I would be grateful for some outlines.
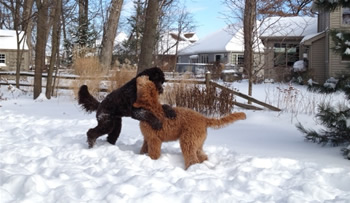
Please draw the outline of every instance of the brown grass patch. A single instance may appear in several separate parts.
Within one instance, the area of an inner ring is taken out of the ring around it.
[[[114,67],[109,70],[104,69],[100,63],[98,57],[90,57],[86,58],[77,58],[73,65],[74,73],[80,77],[71,83],[72,87],[73,87],[75,98],[80,87],[80,86],[84,84],[88,86],[90,93],[95,97],[101,99],[100,93],[101,89],[105,89],[109,92],[120,87],[137,75],[136,74],[137,70],[133,67],[122,64],[118,67]]]
[[[217,88],[211,87],[207,89],[205,85],[197,84],[193,84],[182,82],[180,83],[175,83],[166,85],[164,93],[161,98],[164,103],[174,106],[178,106],[185,107],[192,109],[206,115],[217,115],[221,116],[232,112],[234,105],[234,95],[230,92],[226,90],[221,90]]]

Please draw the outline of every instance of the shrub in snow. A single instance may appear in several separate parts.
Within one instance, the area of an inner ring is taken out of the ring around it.
[[[298,60],[300,61],[296,61],[293,65],[293,71],[296,72],[302,72],[306,71],[306,66],[304,60]]]
[[[319,85],[311,80],[311,78],[308,82],[308,90],[311,91],[323,93],[331,93],[341,90],[339,91],[343,91],[347,96],[349,100],[350,98],[350,75],[343,75],[338,79],[336,79],[332,77],[326,80],[327,81],[323,84],[325,85]]]
[[[328,79],[327,79],[323,86],[327,89],[335,90],[337,84],[339,80],[336,79],[332,77]]]
[[[319,105],[319,111],[316,115],[316,117],[325,128],[324,130],[317,131],[310,129],[305,129],[301,123],[296,126],[301,132],[305,134],[306,140],[314,142],[320,144],[325,145],[330,144],[333,146],[346,145],[350,145],[350,107],[343,106],[338,108],[336,108],[328,104],[322,103],[324,104]],[[344,156],[350,160],[350,150],[349,146],[342,149]]]

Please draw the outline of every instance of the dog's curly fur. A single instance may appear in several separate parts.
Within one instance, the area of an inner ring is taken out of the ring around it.
[[[136,78],[146,74],[155,86],[157,94],[163,93],[163,89],[162,85],[165,81],[164,74],[161,69],[157,67],[146,69],[146,70],[140,73],[134,78],[120,88],[113,91],[101,102],[98,101],[90,94],[86,85],[81,86],[78,95],[78,103],[88,112],[97,111],[96,114],[98,125],[94,128],[89,129],[87,133],[89,148],[93,147],[97,138],[105,134],[108,134],[107,141],[112,144],[115,144],[120,134],[122,122],[122,117],[128,117],[130,116],[135,119],[148,122],[154,129],[160,129],[162,126],[162,122],[150,112],[141,108],[135,108],[131,105],[136,101]],[[165,113],[168,118],[174,118],[176,115],[173,109],[167,105],[163,105],[162,107]]]
[[[163,128],[159,130],[152,129],[150,125],[142,120],[140,123],[140,128],[144,138],[144,142],[140,152],[141,154],[148,153],[152,159],[158,159],[160,156],[162,142],[179,140],[185,163],[185,169],[186,169],[193,164],[200,163],[208,159],[207,155],[203,152],[203,145],[206,138],[207,129],[208,127],[219,128],[238,120],[244,120],[246,117],[245,113],[241,112],[233,113],[218,119],[212,118],[208,118],[197,112],[188,108],[178,107],[173,108],[177,115],[175,119],[171,120],[165,117],[162,107],[158,100],[158,96],[156,88],[152,82],[145,76],[137,78],[137,99],[133,106],[137,108],[143,108],[150,111],[163,122]]]

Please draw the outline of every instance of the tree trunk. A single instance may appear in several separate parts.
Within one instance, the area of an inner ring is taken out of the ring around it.
[[[16,3],[15,13],[14,26],[16,31],[17,43],[16,75],[16,87],[19,88],[20,78],[20,72],[22,61],[23,54],[24,50],[24,47],[26,43],[28,44],[28,49],[30,46],[29,53],[29,58],[26,60],[30,60],[31,44],[31,26],[32,22],[31,18],[32,8],[34,1],[35,0],[29,0],[24,3],[22,20],[21,18],[20,20],[20,15],[19,10],[21,5],[19,0],[17,0]],[[26,42],[30,39],[29,43]],[[27,32],[29,31],[30,33]]]
[[[37,14],[37,33],[35,49],[35,65],[34,86],[34,93],[33,95],[35,100],[41,93],[42,91],[42,71],[45,67],[45,59],[46,37],[47,29],[46,24],[47,26],[48,12],[48,0],[36,0],[36,4],[38,9]]]
[[[26,29],[25,30],[26,38],[28,49],[28,58],[29,66],[33,66],[32,61],[33,51],[32,38],[33,22],[32,18],[33,18],[32,12],[32,8],[34,3],[34,0],[27,0],[25,4],[24,5],[24,11],[23,16],[25,20]]]
[[[79,34],[78,38],[80,47],[86,47],[87,43],[88,23],[88,0],[78,0],[79,4],[79,30],[78,34]]]
[[[61,25],[60,21],[61,5],[62,5],[61,0],[56,0],[54,10],[54,18],[52,32],[52,49],[51,53],[50,64],[48,72],[46,87],[46,96],[49,100],[51,97],[53,85],[52,87],[52,79],[53,75],[54,67],[55,66],[58,53],[57,52],[59,44],[60,34],[60,25]]]
[[[146,69],[152,67],[152,64],[153,52],[156,40],[157,27],[159,15],[159,0],[149,0],[148,3],[146,11],[146,19],[144,29],[144,33],[141,44],[141,48],[140,59],[138,65],[138,73],[141,72]]]
[[[255,27],[256,21],[256,0],[245,0],[244,19],[243,25],[244,27],[244,67],[248,76],[249,83],[248,90],[248,95],[252,96],[252,88],[254,76],[253,72],[254,70],[253,63],[254,65],[253,51],[254,53],[253,46],[254,39],[253,32]]]
[[[102,41],[101,46],[100,61],[103,67],[109,69],[112,63],[112,57],[114,44],[114,40],[116,36],[121,10],[123,4],[123,0],[112,0],[110,7],[109,16],[107,22],[104,26],[103,38]]]

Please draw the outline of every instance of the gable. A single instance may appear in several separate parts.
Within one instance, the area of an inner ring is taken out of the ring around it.
[[[17,50],[17,42],[16,31],[14,30],[0,30],[0,49],[5,50]],[[20,46],[22,49],[22,46],[24,50],[28,50],[28,48],[27,43],[23,43],[23,41]],[[19,36],[21,39],[23,36],[23,32],[21,32]],[[26,39],[22,40],[25,41],[25,40]]]

